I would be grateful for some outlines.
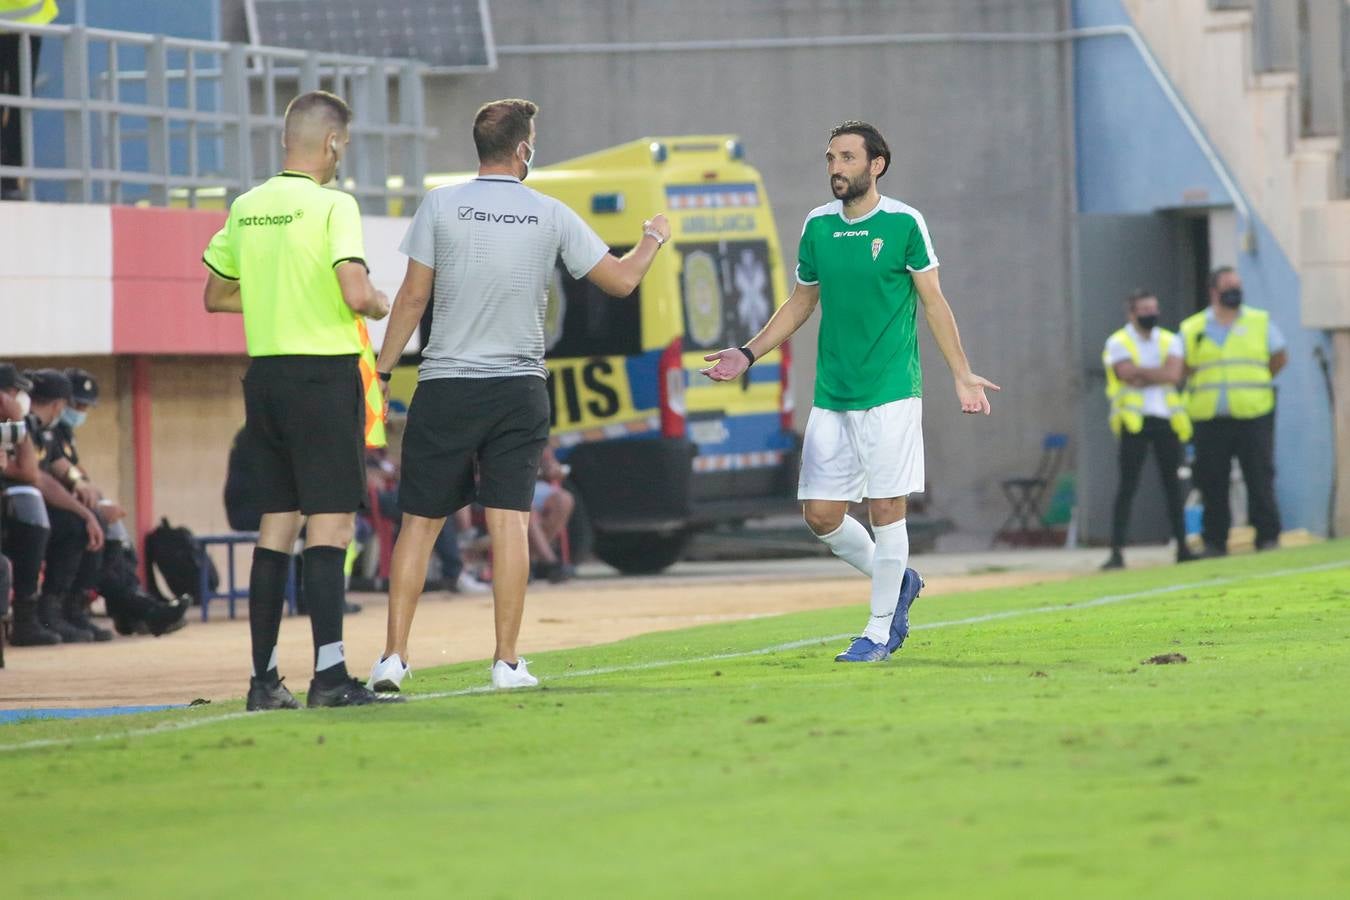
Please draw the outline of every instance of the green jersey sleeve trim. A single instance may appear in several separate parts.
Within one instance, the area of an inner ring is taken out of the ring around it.
[[[819,284],[814,245],[807,233],[812,221],[817,218],[838,213],[842,209],[842,205],[838,200],[815,208],[809,213],[804,222],[799,243],[798,260],[795,272],[797,284],[812,286]]]

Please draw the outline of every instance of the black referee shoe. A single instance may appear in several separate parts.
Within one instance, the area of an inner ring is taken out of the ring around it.
[[[307,706],[311,708],[322,707],[342,707],[372,705],[404,702],[406,698],[396,695],[378,694],[368,689],[358,679],[350,678],[327,687],[315,679],[311,681],[307,698]]]
[[[300,709],[300,703],[284,685],[284,679],[273,681],[251,677],[246,706],[247,711],[256,711],[282,709]]]

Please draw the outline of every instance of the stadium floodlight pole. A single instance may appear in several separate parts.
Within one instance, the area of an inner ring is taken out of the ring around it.
[[[1236,208],[1242,224],[1241,245],[1247,253],[1255,250],[1256,234],[1248,201],[1205,133],[1192,114],[1136,28],[1129,25],[1102,25],[1047,32],[952,32],[711,39],[698,40],[528,44],[497,46],[497,56],[577,55],[598,54],[808,49],[908,45],[971,44],[1021,44],[1058,43],[1106,37],[1125,37],[1130,41],[1156,83],[1199,148]]]

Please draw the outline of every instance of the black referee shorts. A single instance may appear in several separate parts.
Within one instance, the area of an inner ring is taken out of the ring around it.
[[[263,513],[298,511],[306,515],[356,512],[365,498],[364,450],[365,407],[357,355],[254,357],[243,380],[246,414],[242,453]]]
[[[402,511],[427,518],[441,518],[474,501],[491,508],[530,511],[540,460],[549,435],[550,407],[545,380],[533,375],[482,379],[448,378],[420,381],[411,401],[402,450],[402,476],[399,499]],[[475,491],[475,463],[479,474]]]

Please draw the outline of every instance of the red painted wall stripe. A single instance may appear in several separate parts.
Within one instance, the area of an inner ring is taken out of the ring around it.
[[[225,220],[225,213],[211,211],[116,207],[112,208],[113,301],[113,354],[198,354],[215,355],[244,354],[246,350],[241,316],[207,313],[200,299],[206,271],[199,260],[208,242]]]

